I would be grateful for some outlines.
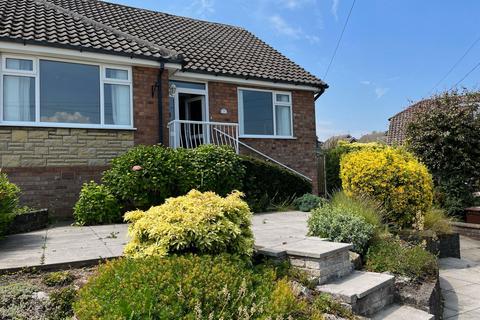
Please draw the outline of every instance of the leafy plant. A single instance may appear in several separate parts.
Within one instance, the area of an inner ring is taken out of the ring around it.
[[[55,272],[52,272],[45,275],[42,280],[44,284],[50,287],[59,286],[63,286],[68,285],[72,283],[74,279],[74,277],[70,272],[66,271],[59,271]]]
[[[49,297],[47,307],[48,320],[62,320],[67,319],[73,316],[73,303],[76,297],[76,290],[71,287],[66,287],[64,288],[57,289],[49,293]]]
[[[411,227],[418,217],[431,207],[433,199],[433,187],[432,178],[426,167],[422,164],[411,154],[401,149],[391,148],[385,148],[381,150],[362,150],[350,153],[343,157],[341,163],[341,171],[342,185],[347,196],[366,196],[382,204],[386,211],[386,218],[388,222],[393,222],[399,227]]]
[[[6,174],[0,172],[0,236],[4,233],[7,227],[8,227],[14,216],[14,209],[18,206],[20,189],[14,184],[9,181]]]
[[[330,241],[352,243],[353,245],[353,251],[363,254],[367,248],[368,244],[374,233],[374,227],[370,224],[362,217],[348,213],[341,209],[336,207],[329,203],[326,203],[318,208],[313,210],[308,222],[309,231],[309,235],[329,239]]]
[[[92,182],[84,184],[81,190],[79,199],[74,207],[74,218],[77,224],[82,225],[103,224],[121,221],[122,217],[121,207],[114,195],[110,191],[106,186],[98,184],[92,181]]]
[[[375,228],[377,235],[382,234],[386,232],[385,227],[383,223],[385,212],[381,204],[365,196],[361,196],[353,197],[348,196],[343,192],[339,191],[334,194],[330,200],[333,207],[337,208],[339,211],[351,214],[362,217],[367,222]]]
[[[33,294],[39,291],[39,287],[28,283],[20,282],[0,286],[0,319],[29,319],[37,317],[39,318],[43,312],[44,305],[33,299]]]
[[[246,156],[241,156],[241,160],[247,174],[245,176],[242,190],[245,194],[245,198],[253,212],[264,212],[276,204],[288,201],[297,196],[303,195],[307,193],[311,193],[312,189],[311,183],[301,177],[274,164]]]
[[[442,204],[449,214],[463,214],[463,209],[473,204],[473,198],[471,194],[478,186],[480,179],[480,147],[480,118],[478,114],[478,104],[480,97],[479,92],[459,91],[450,91],[431,98],[429,102],[430,106],[426,111],[417,113],[407,129],[407,145],[426,165],[430,170],[439,189],[444,195]]]
[[[447,234],[452,233],[452,227],[451,223],[453,219],[449,217],[443,209],[437,208],[430,208],[426,213],[424,217],[424,229],[434,232],[436,234]]]
[[[340,174],[340,161],[343,156],[348,153],[360,150],[379,150],[385,147],[385,145],[378,143],[350,143],[346,141],[339,141],[332,147],[324,150],[325,156],[325,168],[327,191],[330,194],[337,191],[341,189],[342,185]]]
[[[295,208],[301,211],[308,212],[317,207],[322,203],[322,199],[318,196],[311,194],[308,193],[294,200],[293,204],[294,204]]]
[[[152,255],[164,256],[171,253],[193,252],[204,253],[215,253],[226,252],[249,256],[253,251],[253,234],[251,230],[251,213],[247,204],[241,199],[242,195],[240,192],[235,192],[223,198],[212,192],[202,193],[193,189],[187,195],[169,199],[161,206],[153,207],[146,211],[134,211],[126,213],[125,220],[131,222],[129,233],[131,240],[125,248],[126,255],[133,257],[142,257]]]
[[[407,245],[398,240],[387,238],[387,239],[376,241],[369,249],[366,256],[366,266],[367,270],[375,272],[389,272],[420,280],[436,276],[438,272],[438,267],[436,257],[424,249],[419,245]]]
[[[250,319],[267,318],[267,313],[270,308],[270,297],[275,288],[275,273],[273,268],[252,268],[251,264],[237,257],[228,255],[198,256],[188,254],[181,256],[171,256],[166,258],[154,257],[143,259],[122,259],[108,263],[100,267],[98,272],[79,292],[79,299],[74,304],[75,313],[79,320],[104,318],[121,319]]]

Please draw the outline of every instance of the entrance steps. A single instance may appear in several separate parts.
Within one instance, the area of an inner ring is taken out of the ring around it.
[[[353,245],[327,241],[314,237],[291,237],[283,239],[281,235],[274,240],[270,239],[256,239],[256,250],[258,254],[268,256],[274,259],[283,260],[288,259],[293,266],[309,273],[318,283],[316,291],[328,294],[340,301],[354,313],[367,319],[410,320],[427,320],[434,319],[433,315],[409,306],[394,305],[394,276],[388,274],[360,271],[354,271],[349,252]]]

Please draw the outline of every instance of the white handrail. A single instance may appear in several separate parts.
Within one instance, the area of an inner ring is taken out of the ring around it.
[[[312,182],[312,179],[297,171],[280,162],[269,156],[254,148],[243,142],[239,140],[238,139],[238,144],[240,144],[245,147],[253,151],[269,160],[286,169],[304,178],[308,181]],[[224,133],[223,133],[223,134],[227,135]]]

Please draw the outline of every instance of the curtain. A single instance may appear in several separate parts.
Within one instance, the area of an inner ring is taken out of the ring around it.
[[[33,115],[34,103],[34,85],[35,83],[34,78],[30,77],[14,76],[6,76],[4,78],[4,120],[11,121],[33,121],[34,119]]]
[[[113,124],[118,125],[130,125],[130,91],[129,86],[121,85],[111,85],[112,112],[113,118]]]
[[[291,126],[290,111],[290,107],[288,106],[278,106],[277,104],[276,109],[276,127],[277,135],[284,136],[291,136]]]

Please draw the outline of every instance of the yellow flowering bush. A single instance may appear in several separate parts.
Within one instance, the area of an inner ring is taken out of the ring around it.
[[[401,227],[408,227],[413,225],[418,217],[422,215],[431,207],[433,198],[433,185],[432,178],[426,167],[411,154],[402,149],[392,148],[385,148],[381,150],[361,150],[347,154],[342,158],[340,173],[343,189],[348,196],[359,196],[366,195],[382,203],[387,211],[387,219]]]
[[[153,207],[146,211],[140,210],[129,212],[125,215],[125,220],[131,223],[129,230],[130,241],[125,248],[125,254],[130,257],[138,258],[148,256],[165,256],[172,253],[192,252],[197,253],[218,253],[222,252],[233,253],[250,257],[253,251],[253,234],[251,230],[251,212],[246,202],[242,200],[243,193],[235,191],[224,198],[219,196],[212,192],[200,192],[192,189],[187,195],[169,199],[162,205]]]

